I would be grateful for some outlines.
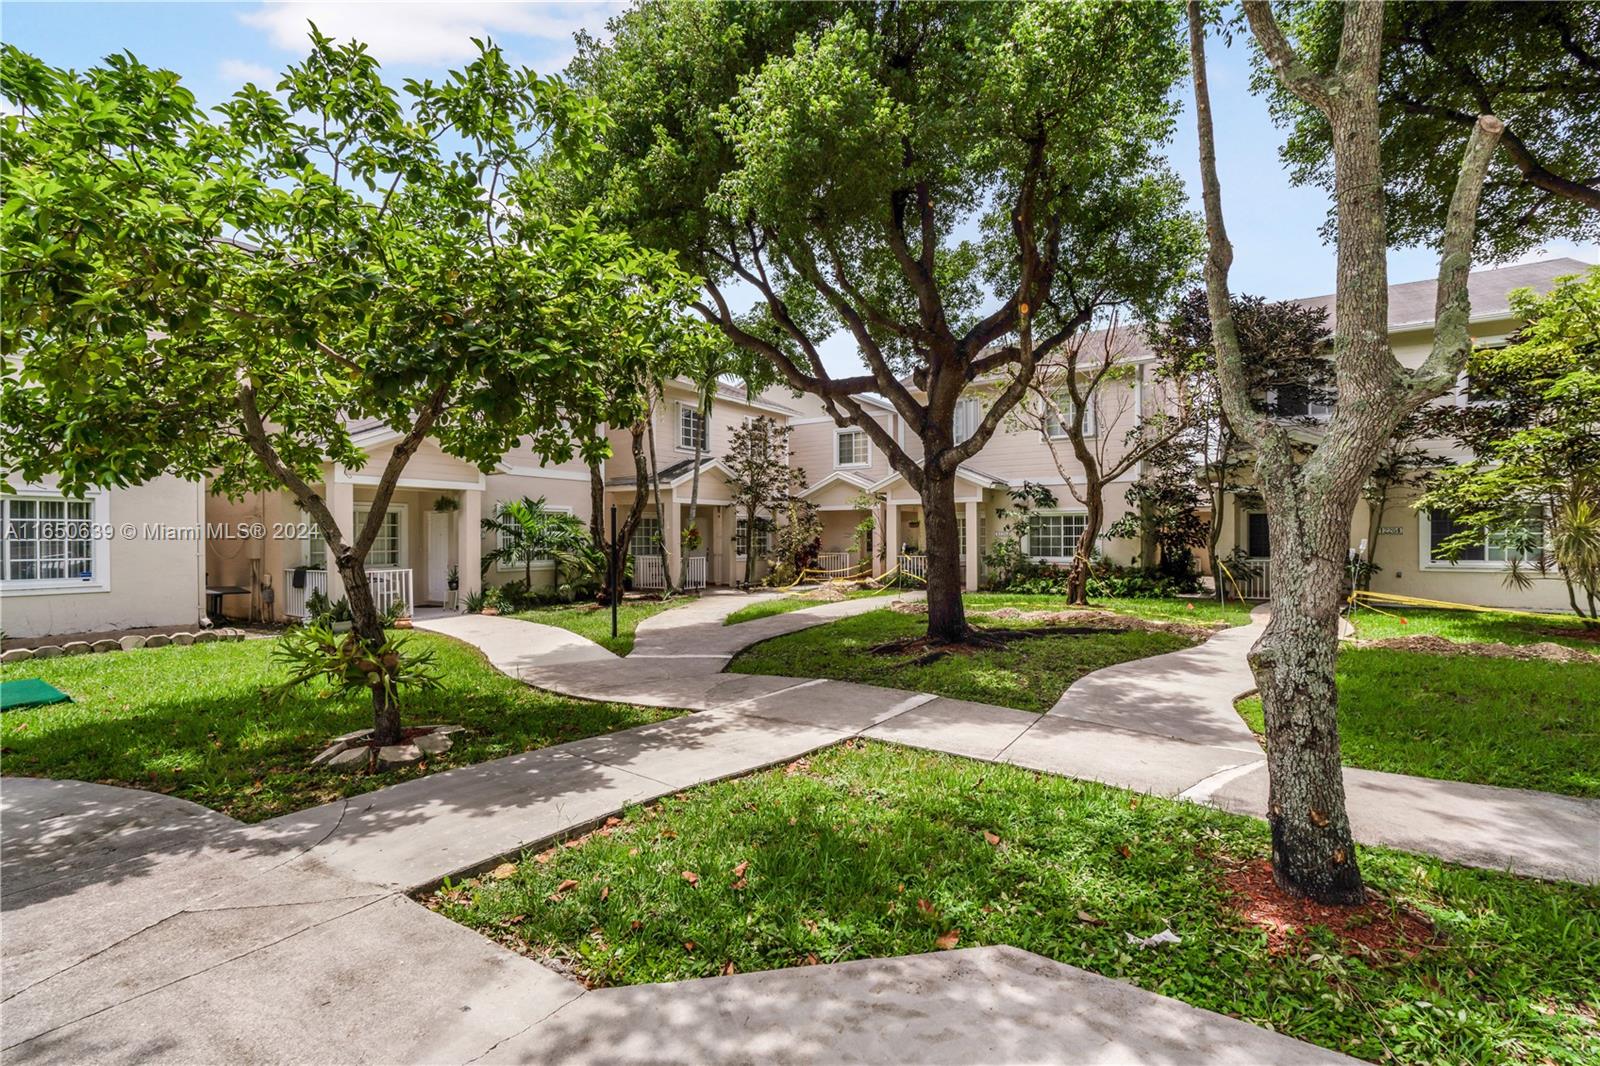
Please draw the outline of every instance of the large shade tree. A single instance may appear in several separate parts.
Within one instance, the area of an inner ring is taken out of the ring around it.
[[[55,68],[9,46],[0,57],[0,88],[12,106],[0,125],[0,238],[8,258],[3,276],[5,388],[0,410],[10,474],[29,481],[53,474],[65,492],[139,483],[166,473],[206,480],[220,493],[285,488],[320,530],[349,602],[356,638],[374,650],[385,641],[364,565],[404,466],[426,438],[487,470],[521,438],[549,458],[604,454],[603,423],[637,418],[638,395],[595,386],[620,365],[641,378],[683,283],[665,258],[600,229],[589,215],[553,212],[545,202],[552,169],[577,166],[603,126],[591,103],[552,80],[510,66],[492,45],[441,83],[408,81],[397,93],[361,45],[339,45],[313,31],[310,55],[270,91],[247,85],[208,116],[174,75],[118,55],[81,74]],[[364,526],[344,529],[322,492],[328,463],[358,469],[366,461],[348,429],[358,419],[380,419],[400,435],[381,467]],[[377,741],[394,743],[402,734],[391,687],[376,667],[371,683]]]
[[[699,310],[736,345],[769,361],[791,387],[817,396],[834,421],[862,429],[923,500],[928,552],[929,634],[950,641],[965,637],[954,488],[958,465],[976,455],[1027,389],[1036,365],[1114,305],[1149,310],[1190,262],[1194,229],[1180,211],[1181,189],[1157,153],[1171,131],[1175,105],[1168,92],[1183,70],[1173,7],[1159,3],[704,4],[690,0],[644,0],[611,23],[608,43],[585,42],[572,69],[577,81],[614,107],[603,178],[591,188],[606,211],[705,279]],[[824,339],[841,331],[855,343],[866,372],[834,376],[820,354]],[[997,381],[988,409],[958,438],[955,411],[971,381]],[[865,394],[887,398],[908,430],[904,442],[870,414]]]
[[[1600,21],[1600,6],[1588,0],[1543,0],[1539,2],[1401,0],[1385,4],[1379,87],[1379,121],[1384,151],[1381,166],[1390,239],[1397,244],[1428,244],[1443,227],[1456,179],[1456,163],[1481,114],[1495,114],[1506,126],[1485,183],[1478,246],[1483,255],[1508,258],[1555,238],[1593,240],[1600,236]],[[1272,82],[1276,112],[1293,130],[1284,153],[1297,179],[1333,189],[1335,172],[1330,123],[1322,112],[1280,83]],[[1338,55],[1343,27],[1340,4],[1301,4],[1290,22],[1301,54],[1314,66],[1330,67]]]
[[[1468,288],[1479,196],[1502,125],[1493,115],[1480,115],[1459,161],[1441,242],[1433,344],[1420,367],[1403,367],[1390,347],[1379,81],[1383,51],[1384,7],[1377,3],[1344,3],[1340,48],[1328,58],[1301,52],[1279,23],[1268,0],[1245,0],[1244,9],[1252,33],[1279,83],[1326,119],[1332,131],[1337,257],[1333,367],[1338,403],[1314,449],[1299,449],[1288,428],[1254,409],[1227,281],[1232,255],[1223,216],[1205,58],[1205,25],[1199,0],[1189,0],[1188,11],[1203,197],[1209,247],[1205,274],[1222,400],[1233,428],[1252,447],[1273,546],[1272,619],[1249,656],[1265,708],[1269,783],[1268,811],[1275,879],[1283,889],[1327,903],[1354,903],[1366,898],[1346,811],[1336,712],[1337,628],[1352,514],[1382,447],[1407,413],[1454,387],[1470,350]]]

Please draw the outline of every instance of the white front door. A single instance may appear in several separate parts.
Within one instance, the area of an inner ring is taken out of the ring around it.
[[[448,581],[450,533],[453,517],[451,513],[430,511],[426,516],[426,548],[427,570],[426,587],[429,600],[447,604],[449,598]]]

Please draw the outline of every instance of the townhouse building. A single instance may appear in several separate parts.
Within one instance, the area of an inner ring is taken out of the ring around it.
[[[301,616],[312,593],[343,594],[314,528],[286,492],[263,492],[236,502],[208,494],[204,484],[163,477],[146,485],[93,491],[85,500],[68,500],[47,481],[2,499],[5,536],[0,568],[0,624],[11,637],[186,624],[209,612],[280,620]],[[756,397],[731,384],[720,384],[709,413],[701,411],[695,382],[668,381],[651,423],[661,496],[660,514],[650,499],[632,547],[635,587],[731,585],[743,580],[747,553],[766,550],[735,507],[724,458],[739,425],[760,415],[790,426],[790,462],[806,472],[804,495],[822,516],[821,565],[828,570],[921,573],[926,545],[920,499],[864,431],[836,425],[816,398],[776,388]],[[480,568],[491,543],[480,522],[502,502],[528,496],[588,522],[592,506],[589,469],[579,460],[547,464],[526,447],[513,450],[488,474],[426,441],[407,465],[367,564],[380,604],[454,605],[474,589],[521,578],[520,564]],[[957,513],[964,582],[969,589],[983,584],[982,558],[1005,523],[1012,492],[1028,483],[1049,488],[1058,501],[1031,519],[1024,546],[1038,560],[1069,563],[1086,514],[1066,485],[1083,474],[1057,426],[1010,418],[958,473]],[[1559,575],[1531,570],[1532,585],[1514,589],[1504,581],[1515,552],[1492,537],[1452,562],[1438,548],[1454,530],[1449,516],[1420,512],[1401,494],[1376,530],[1358,507],[1349,544],[1374,546],[1374,591],[1490,606],[1561,610],[1567,598]],[[1097,447],[1114,460],[1129,430],[1163,403],[1140,330],[1126,326],[1108,339],[1129,371],[1102,386],[1085,418]],[[1526,286],[1544,292],[1559,278],[1593,268],[1572,258],[1476,271],[1471,277],[1471,329],[1476,345],[1503,345],[1522,324],[1510,311],[1509,292]],[[1265,596],[1270,587],[1272,548],[1258,497],[1246,487],[1226,499],[1219,558],[1236,560],[1229,572],[1248,596]],[[321,490],[346,530],[366,520],[378,474],[399,434],[368,421],[350,427],[368,462],[356,470],[328,464]],[[1391,344],[1403,365],[1419,366],[1432,344],[1434,283],[1426,280],[1390,287]],[[625,512],[640,491],[625,428],[608,431],[614,456],[605,463],[602,506]],[[870,414],[915,457],[918,439],[890,403],[868,396]],[[1142,472],[1136,465],[1104,492],[1107,527],[1128,510],[1125,491]],[[957,411],[957,437],[971,433],[983,414],[986,391],[980,381]],[[1116,564],[1137,563],[1138,543],[1103,538],[1099,549]],[[1303,430],[1311,440],[1330,410],[1307,406]],[[1466,381],[1442,403],[1476,403]],[[1445,457],[1458,457],[1450,440],[1429,444]],[[552,564],[536,565],[535,582],[549,582]],[[693,500],[696,444],[701,455],[697,499]],[[1332,296],[1303,301],[1332,310]]]

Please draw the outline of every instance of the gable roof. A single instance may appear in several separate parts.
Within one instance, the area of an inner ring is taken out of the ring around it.
[[[1571,257],[1560,257],[1474,271],[1467,276],[1472,321],[1502,317],[1510,313],[1509,294],[1516,289],[1530,287],[1541,293],[1553,288],[1557,278],[1586,272],[1594,266]],[[1388,286],[1388,327],[1391,331],[1428,326],[1434,323],[1437,278],[1396,284]],[[1303,306],[1325,308],[1328,313],[1327,325],[1331,332],[1335,325],[1335,294],[1327,294],[1293,301]]]
[[[963,462],[957,468],[955,476],[983,488],[1007,488],[1012,483],[1007,479],[981,471]],[[895,471],[869,486],[869,491],[877,491],[899,480],[904,481],[903,475]]]
[[[691,480],[694,468],[693,458],[679,461],[661,469],[657,474],[662,488],[674,488]],[[726,477],[731,476],[732,472],[721,459],[709,457],[701,460],[700,473],[704,474],[713,470],[719,471]],[[629,488],[636,487],[637,479],[633,474],[607,478],[605,483],[607,488]]]
[[[847,471],[835,471],[826,477],[808,487],[800,493],[800,498],[808,498],[834,483],[842,482],[863,491],[869,491],[873,484],[866,479]]]

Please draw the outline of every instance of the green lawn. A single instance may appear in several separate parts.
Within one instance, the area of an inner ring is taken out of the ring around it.
[[[759,643],[738,654],[727,669],[737,672],[855,681],[1038,712],[1048,710],[1073,681],[1098,668],[1192,646],[1192,640],[1174,633],[1135,631],[1045,636],[1015,641],[1001,648],[971,653],[955,652],[927,665],[916,664],[917,654],[874,654],[869,648],[896,639],[919,636],[926,632],[926,616],[874,611]]]
[[[1371,958],[1316,929],[1295,950],[1269,955],[1264,933],[1223,905],[1222,865],[1268,854],[1268,829],[1255,820],[1088,783],[887,745],[856,742],[772,771],[687,791],[567,847],[464,886],[448,886],[429,905],[497,938],[564,961],[591,982],[616,985],[679,979],[934,950],[954,931],[959,948],[1006,943],[1358,1056],[1398,1062],[1592,1063],[1600,1059],[1600,890],[1455,867],[1415,855],[1363,848],[1362,870],[1385,899],[1419,909],[1439,927],[1439,943]],[[1170,927],[1182,943],[1147,951],[1126,942]]]
[[[590,603],[560,604],[512,613],[510,617],[564,628],[597,643],[618,655],[627,655],[633,648],[636,627],[640,622],[661,612],[694,601],[689,597],[677,597],[667,600],[623,600],[618,607],[618,634],[616,638],[611,637],[611,608]]]
[[[1351,618],[1359,639],[1373,640],[1394,637],[1433,635],[1460,642],[1523,644],[1547,641],[1600,652],[1600,628],[1585,631],[1578,617],[1570,614],[1552,615],[1545,619],[1500,612],[1476,612],[1420,609],[1416,610],[1385,606],[1382,613],[1368,609],[1358,610]]]
[[[75,703],[8,712],[0,720],[5,774],[76,779],[167,792],[247,821],[255,821],[442,770],[672,717],[678,712],[571,699],[533,690],[495,671],[474,648],[434,634],[413,633],[414,646],[435,648],[444,688],[408,697],[403,714],[407,723],[451,723],[466,726],[451,751],[416,766],[371,775],[309,769],[306,764],[331,737],[371,725],[370,704],[364,699],[326,695],[306,686],[280,703],[263,698],[263,689],[281,684],[286,669],[269,661],[275,640],[254,640],[73,657],[6,666],[6,678],[40,677],[73,696]]]
[[[724,619],[724,625],[731,625],[806,608],[826,605],[830,601],[810,598],[802,595],[791,595],[785,597],[754,603],[733,612]],[[850,590],[844,597],[849,600],[898,594],[898,589],[876,589],[863,588]]]
[[[1600,797],[1600,665],[1433,655],[1396,650],[1344,648],[1339,657],[1337,680],[1340,698],[1338,720],[1344,762],[1350,766],[1426,777]],[[1260,700],[1252,697],[1239,703],[1241,714],[1257,733],[1263,732]]]
[[[1097,598],[1090,603],[1090,608],[1110,610],[1152,620],[1204,623],[1221,620],[1233,625],[1248,624],[1251,605],[1232,602],[1222,606],[1209,599]],[[1065,611],[1074,609],[1064,596],[1000,593],[970,593],[963,596],[968,612],[990,611],[1010,607],[1025,611]]]

